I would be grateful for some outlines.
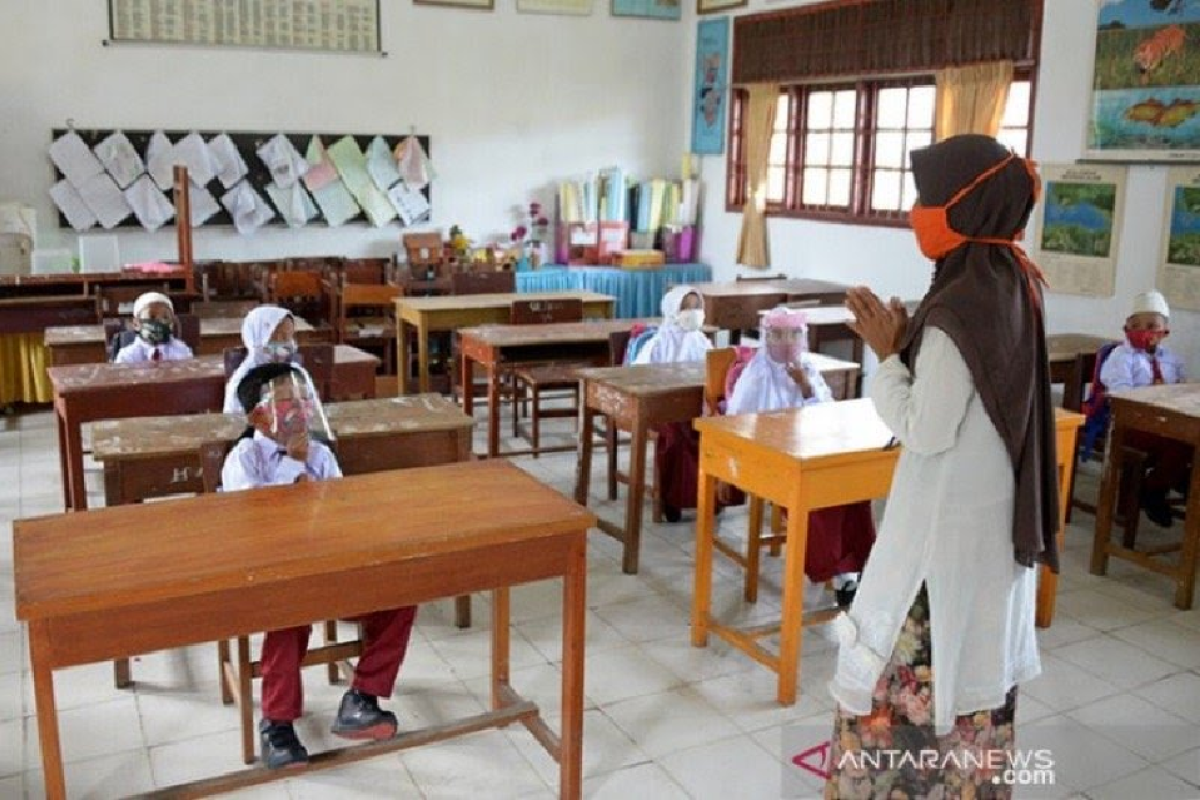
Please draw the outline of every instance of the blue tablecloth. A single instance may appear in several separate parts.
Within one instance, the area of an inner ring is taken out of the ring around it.
[[[523,293],[581,290],[610,295],[617,297],[615,317],[620,318],[656,317],[660,315],[660,301],[671,285],[711,281],[711,267],[701,264],[674,264],[655,270],[628,271],[609,267],[565,267],[561,265],[547,265],[531,271],[516,274],[517,291]]]

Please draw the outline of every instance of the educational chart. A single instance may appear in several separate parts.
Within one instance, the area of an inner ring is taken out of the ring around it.
[[[728,61],[729,17],[724,16],[716,19],[705,20],[698,23],[697,46],[693,101],[692,152],[698,154],[719,154],[724,151],[725,110],[728,94]]]
[[[1044,165],[1041,170],[1045,192],[1037,210],[1038,234],[1035,245],[1035,259],[1047,275],[1050,292],[1100,297],[1113,296],[1115,289],[1115,272],[1119,231],[1122,220],[1126,169],[1122,167],[1098,165]]]
[[[1158,284],[1172,306],[1200,310],[1200,167],[1176,167],[1168,171],[1165,221],[1163,228]]]
[[[148,42],[224,46],[303,49],[340,52],[368,53],[381,51],[379,0],[109,0],[110,36],[115,42]]]
[[[1094,60],[1091,116],[1087,131],[1087,158],[1132,161],[1200,161],[1200,3],[1193,0],[1106,0],[1100,4]]]

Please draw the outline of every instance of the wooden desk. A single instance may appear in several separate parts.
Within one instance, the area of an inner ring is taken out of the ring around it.
[[[398,368],[401,394],[410,393],[408,367],[411,355],[408,333],[415,332],[417,343],[419,391],[427,394],[430,390],[429,361],[429,336],[431,332],[451,331],[467,327],[491,324],[504,324],[509,322],[512,303],[519,300],[581,299],[584,305],[584,317],[614,317],[615,297],[588,292],[554,292],[550,293],[507,293],[415,298],[411,297],[397,297],[397,335],[400,359]]]
[[[872,400],[864,399],[770,413],[696,419],[693,426],[701,433],[695,587],[692,614],[692,645],[706,647],[710,631],[778,674],[777,700],[790,706],[796,699],[803,626],[830,620],[830,613],[817,613],[805,619],[803,608],[804,569],[809,511],[887,497],[900,448],[884,449],[893,435],[875,411]],[[711,616],[715,489],[718,479],[788,509],[781,623],[740,630],[723,624]],[[1060,549],[1071,476],[1076,432],[1084,420],[1080,415],[1056,409],[1060,497]],[[1058,578],[1044,566],[1039,577],[1037,624],[1046,628],[1052,620]],[[757,640],[779,633],[780,653],[768,652]]]
[[[650,430],[664,424],[692,421],[703,414],[706,368],[703,362],[584,369],[580,371],[582,419],[578,443],[577,479],[575,493],[576,502],[586,506],[593,450],[594,414],[604,414],[616,429],[631,433],[629,483],[624,528],[601,519],[597,527],[623,543],[623,571],[632,575],[638,571],[645,478],[645,450]],[[811,353],[837,400],[849,397],[857,383],[859,365]],[[610,474],[615,464],[616,452],[609,452]]]
[[[225,376],[223,358],[219,356],[203,356],[183,361],[131,364],[99,363],[52,367],[48,371],[53,388],[65,506],[67,510],[83,510],[88,507],[83,473],[81,425],[98,420],[210,412],[220,412],[224,402]],[[340,344],[335,351],[333,399],[350,396],[374,397],[374,373],[379,358]]]
[[[45,345],[49,352],[51,366],[90,363],[108,362],[107,346],[102,325],[89,324],[48,327],[45,332]],[[197,355],[221,355],[228,347],[242,347],[241,330],[243,318],[200,318],[201,343]],[[297,339],[301,343],[310,342],[316,332],[308,322],[294,317]]]
[[[1122,469],[1124,442],[1129,433],[1140,431],[1187,443],[1195,449],[1200,445],[1200,384],[1175,384],[1145,387],[1116,393],[1109,396],[1111,407],[1111,427],[1097,509],[1090,572],[1096,575],[1105,575],[1110,556],[1120,558],[1173,579],[1177,584],[1175,602],[1177,608],[1187,610],[1193,607],[1197,564],[1200,553],[1200,464],[1194,455],[1181,545],[1179,558],[1177,566],[1155,559],[1155,555],[1168,551],[1165,547],[1140,553],[1111,540],[1115,502]]]
[[[305,768],[271,771],[259,766],[161,793],[173,796],[204,796],[334,766],[478,730],[522,722],[560,764],[560,797],[577,798],[581,795],[586,535],[595,517],[507,462],[469,463],[224,494],[17,521],[14,526],[16,615],[29,624],[30,648],[46,793],[56,800],[66,796],[53,678],[55,669],[365,613],[485,590],[493,590],[491,711],[444,725],[402,733],[393,739],[316,754]],[[520,697],[509,684],[509,586],[562,576],[563,582],[562,738],[549,729],[535,704]],[[304,525],[280,525],[279,520],[302,520]]]
[[[92,324],[96,321],[96,300],[91,296],[76,294],[60,295],[6,297],[0,298],[0,334],[25,333],[38,333],[54,326]]]
[[[810,302],[821,305],[844,304],[848,286],[832,282],[808,279],[781,279],[781,280],[702,283],[692,286],[703,296],[707,321],[720,328],[734,332],[734,342],[738,340],[740,331],[757,329],[759,312],[787,302]]]
[[[1085,386],[1093,376],[1097,351],[1104,345],[1114,341],[1110,338],[1083,334],[1068,333],[1047,335],[1047,344],[1051,382],[1064,384],[1063,408],[1077,412],[1081,410]]]

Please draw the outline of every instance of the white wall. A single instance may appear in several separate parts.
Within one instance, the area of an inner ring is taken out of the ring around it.
[[[909,230],[835,224],[789,219],[769,220],[770,247],[775,270],[797,276],[821,278],[871,286],[880,294],[914,298],[926,292],[932,266],[922,257]],[[1082,156],[1091,81],[1091,53],[1094,45],[1096,0],[1045,0],[1042,45],[1035,109],[1033,157],[1043,163],[1070,163]],[[1164,211],[1165,167],[1135,166],[1128,173],[1125,221],[1120,233],[1115,297],[1098,299],[1048,294],[1046,319],[1051,332],[1082,332],[1118,336],[1134,294],[1154,287]],[[716,279],[732,279],[739,270],[733,261],[742,216],[724,211],[725,156],[708,156],[703,158],[702,173],[706,188],[701,245],[702,260],[712,264]],[[1169,343],[1187,359],[1191,376],[1200,375],[1200,313],[1176,308],[1171,319],[1172,335]],[[780,3],[751,0],[746,14],[811,3],[815,0]],[[695,25],[689,33],[689,51],[695,56]],[[690,67],[683,84],[690,91],[692,78]]]
[[[685,142],[683,104],[687,23],[611,18],[607,0],[596,0],[594,16],[584,18],[517,14],[514,0],[498,0],[492,13],[414,5],[411,0],[383,1],[382,36],[389,58],[244,50],[100,45],[108,30],[104,0],[0,0],[0,199],[32,202],[38,211],[40,248],[75,247],[74,233],[59,230],[48,194],[52,169],[46,154],[52,129],[72,118],[78,128],[185,129],[404,134],[413,126],[432,137],[435,169],[433,227],[459,225],[479,243],[506,234],[520,221],[518,209],[534,198],[552,206],[555,181],[611,164],[621,164],[630,175],[675,174]],[[273,227],[243,238],[230,227],[199,228],[194,241],[196,258],[243,259],[297,255],[389,255],[396,250],[400,228],[394,224],[378,230],[364,225],[291,231]],[[118,229],[122,259],[127,262],[175,256],[174,228],[153,234]]]

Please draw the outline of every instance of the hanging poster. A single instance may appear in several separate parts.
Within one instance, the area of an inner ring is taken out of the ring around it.
[[[1166,206],[1157,284],[1172,306],[1200,310],[1200,167],[1177,167],[1168,171]]]
[[[728,94],[728,61],[729,17],[699,21],[698,27],[693,104],[692,152],[699,154],[720,154],[724,151],[725,111]]]
[[[614,17],[636,17],[669,20],[681,20],[681,5],[680,0],[612,0],[611,12]]]
[[[1041,171],[1044,187],[1043,198],[1035,211],[1038,233],[1035,245],[1035,260],[1046,273],[1050,292],[1100,297],[1112,296],[1115,291],[1115,273],[1119,229],[1122,222],[1126,168],[1106,165],[1043,165]]]
[[[1095,48],[1090,118],[1085,148],[1088,158],[1127,161],[1200,161],[1200,3],[1190,0],[1101,0]]]

